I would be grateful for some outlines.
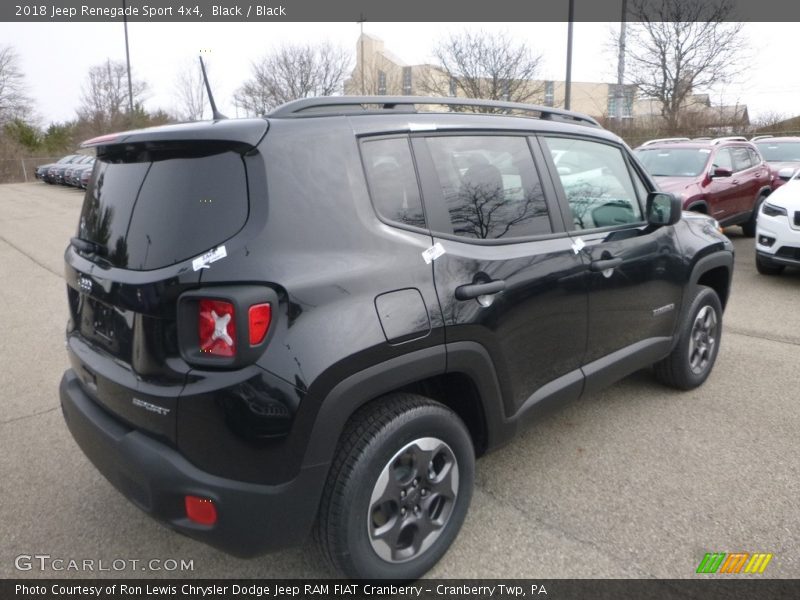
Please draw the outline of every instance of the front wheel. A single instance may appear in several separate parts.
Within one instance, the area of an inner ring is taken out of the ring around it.
[[[463,522],[471,499],[474,476],[474,451],[469,433],[460,418],[447,407],[418,395],[404,393],[394,395],[367,405],[352,417],[341,439],[323,494],[315,536],[323,554],[337,571],[349,578],[408,580],[419,578],[435,565],[453,542]]]
[[[662,383],[679,389],[688,390],[700,386],[708,377],[713,367],[718,353],[722,326],[722,310],[719,298],[714,290],[705,286],[698,286],[689,308],[682,322],[678,342],[671,354],[654,366],[656,376]]]

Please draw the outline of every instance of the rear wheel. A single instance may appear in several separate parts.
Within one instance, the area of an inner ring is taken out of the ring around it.
[[[437,563],[455,538],[463,522],[471,499],[474,476],[474,451],[469,433],[460,418],[448,408],[424,397],[405,393],[393,395],[369,405],[354,415],[343,434],[323,495],[315,536],[323,554],[334,568],[346,577],[406,580],[419,578]]]
[[[765,275],[779,275],[785,270],[785,266],[781,264],[777,264],[768,259],[756,254],[756,266],[758,273]]]
[[[706,380],[712,369],[718,353],[722,324],[722,310],[719,298],[714,290],[705,286],[698,286],[681,326],[679,340],[671,354],[654,366],[656,376],[662,383],[680,389],[688,390],[699,386]]]

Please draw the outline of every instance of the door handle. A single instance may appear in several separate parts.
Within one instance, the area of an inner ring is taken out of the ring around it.
[[[467,300],[477,298],[483,296],[495,294],[505,290],[506,284],[504,280],[494,280],[484,283],[478,283],[461,285],[455,289],[455,296],[457,300]]]
[[[738,185],[739,183],[739,181],[737,180],[733,180],[732,183],[734,185]]]
[[[619,257],[614,258],[603,259],[599,260],[590,262],[590,267],[591,271],[597,272],[601,272],[609,269],[613,269],[619,266],[623,263],[623,259]]]

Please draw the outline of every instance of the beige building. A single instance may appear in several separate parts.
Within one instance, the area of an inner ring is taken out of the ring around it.
[[[436,65],[426,64],[409,65],[386,48],[383,41],[374,36],[362,34],[357,42],[356,65],[349,78],[344,82],[345,95],[438,95],[456,97],[463,95],[456,81],[451,81],[447,74]],[[571,109],[596,117],[602,117],[615,111],[615,84],[588,82],[572,82],[571,97]],[[533,103],[553,107],[563,107],[565,98],[565,83],[561,81],[534,80],[527,83],[533,90]],[[625,85],[626,101],[623,108],[623,118],[630,118],[634,97],[634,89]]]
[[[349,95],[431,95],[457,97],[463,95],[456,81],[452,80],[440,67],[430,64],[409,65],[386,48],[384,42],[375,36],[362,34],[357,41],[356,66],[344,85],[344,94]],[[605,121],[609,124],[616,118],[618,101],[622,103],[621,116],[626,123],[649,126],[660,119],[660,110],[655,100],[638,98],[635,86],[624,84],[621,95],[617,93],[618,85],[613,83],[573,81],[571,87],[571,109]],[[749,124],[746,106],[729,107],[712,106],[707,94],[692,95],[686,110],[687,119],[742,124]],[[532,80],[524,84],[532,88],[531,103],[554,107],[563,107],[565,102],[565,81]]]

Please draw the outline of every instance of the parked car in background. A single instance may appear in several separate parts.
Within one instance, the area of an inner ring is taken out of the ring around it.
[[[36,167],[34,172],[35,178],[48,183],[54,183],[49,180],[49,170],[57,165],[69,163],[81,155],[75,154],[71,154],[60,158],[58,162],[41,165]]]
[[[94,161],[94,157],[87,155],[83,155],[82,157],[69,165],[64,172],[63,183],[70,186],[77,187],[77,182],[78,184],[80,174],[85,168],[93,166]]]
[[[647,141],[636,149],[635,153],[644,166],[655,179],[662,190],[674,193],[680,197],[684,209],[703,213],[713,217],[723,226],[740,225],[745,236],[751,237],[755,236],[756,222],[759,206],[772,191],[770,170],[755,146],[743,137],[726,137],[722,138],[691,140],[687,138],[671,138]]]
[[[94,165],[95,159],[93,156],[87,155],[84,160],[74,163],[74,165],[66,170],[64,180],[65,178],[65,184],[75,187],[79,187],[81,174],[88,169],[90,172]]]
[[[773,136],[757,136],[751,140],[756,146],[764,159],[768,164],[771,171],[771,184],[773,189],[777,189],[790,179],[800,168],[800,137],[794,136],[779,137]]]
[[[78,187],[83,190],[87,189],[88,183],[91,177],[92,172],[94,168],[90,169],[86,169],[81,172]]]
[[[77,155],[72,155],[68,161],[61,162],[61,161],[50,166],[47,171],[46,180],[48,183],[55,184],[64,184],[64,177],[66,170],[84,159],[86,155],[82,154],[75,154]]]
[[[756,265],[759,273],[767,275],[778,275],[788,266],[800,267],[800,169],[792,178],[778,189],[774,191],[762,205],[757,219],[756,254]]]

